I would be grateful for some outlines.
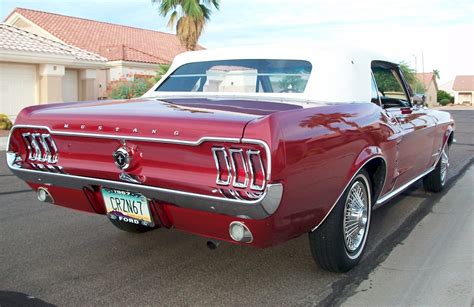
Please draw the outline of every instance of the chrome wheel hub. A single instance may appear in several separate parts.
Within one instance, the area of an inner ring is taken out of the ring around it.
[[[449,158],[447,150],[445,145],[441,154],[440,167],[440,171],[441,181],[444,186],[445,183],[447,178],[447,174],[449,165]]]
[[[355,252],[361,245],[366,234],[369,216],[368,215],[368,201],[367,190],[363,183],[357,180],[352,186],[348,194],[345,205],[344,214],[344,240],[346,248],[349,253]]]

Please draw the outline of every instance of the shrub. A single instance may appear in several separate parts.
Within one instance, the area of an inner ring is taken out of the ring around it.
[[[445,106],[451,103],[450,99],[446,98],[442,99],[439,101],[439,103],[440,105]]]
[[[12,126],[12,122],[10,120],[7,115],[1,114],[0,115],[0,130],[10,130]]]
[[[128,99],[142,96],[146,91],[152,87],[153,83],[149,80],[140,78],[136,78],[132,81],[122,78],[119,80],[110,82],[107,88],[107,94],[109,98],[116,99]]]
[[[441,105],[445,105],[450,103],[454,103],[454,97],[450,95],[450,94],[443,90],[438,90],[437,95],[438,100]],[[447,103],[444,101],[448,100],[448,102]],[[446,104],[443,104],[443,100],[444,102]]]

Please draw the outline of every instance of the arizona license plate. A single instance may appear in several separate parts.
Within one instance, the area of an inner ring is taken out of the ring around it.
[[[102,194],[106,207],[107,213],[110,218],[134,224],[139,224],[152,227],[154,226],[149,208],[148,201],[143,195],[127,191],[106,188],[102,188]]]

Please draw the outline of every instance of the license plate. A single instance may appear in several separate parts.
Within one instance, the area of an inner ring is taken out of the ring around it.
[[[107,213],[110,218],[134,224],[139,224],[152,227],[154,226],[149,208],[148,201],[143,195],[127,191],[104,188],[102,188],[102,194],[106,207]]]

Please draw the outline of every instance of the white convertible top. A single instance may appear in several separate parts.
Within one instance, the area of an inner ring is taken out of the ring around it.
[[[370,51],[359,49],[350,49],[346,46],[328,46],[306,45],[300,47],[262,46],[258,47],[250,46],[226,48],[187,52],[176,56],[167,74],[143,96],[146,97],[167,97],[171,96],[188,97],[209,97],[213,98],[232,97],[272,100],[290,102],[305,105],[309,103],[334,102],[371,102],[371,61],[395,62]],[[156,92],[155,89],[177,68],[187,63],[217,60],[231,60],[233,59],[264,59],[305,60],[312,64],[312,70],[305,89],[303,93],[234,93],[192,92],[186,93],[178,92]]]

